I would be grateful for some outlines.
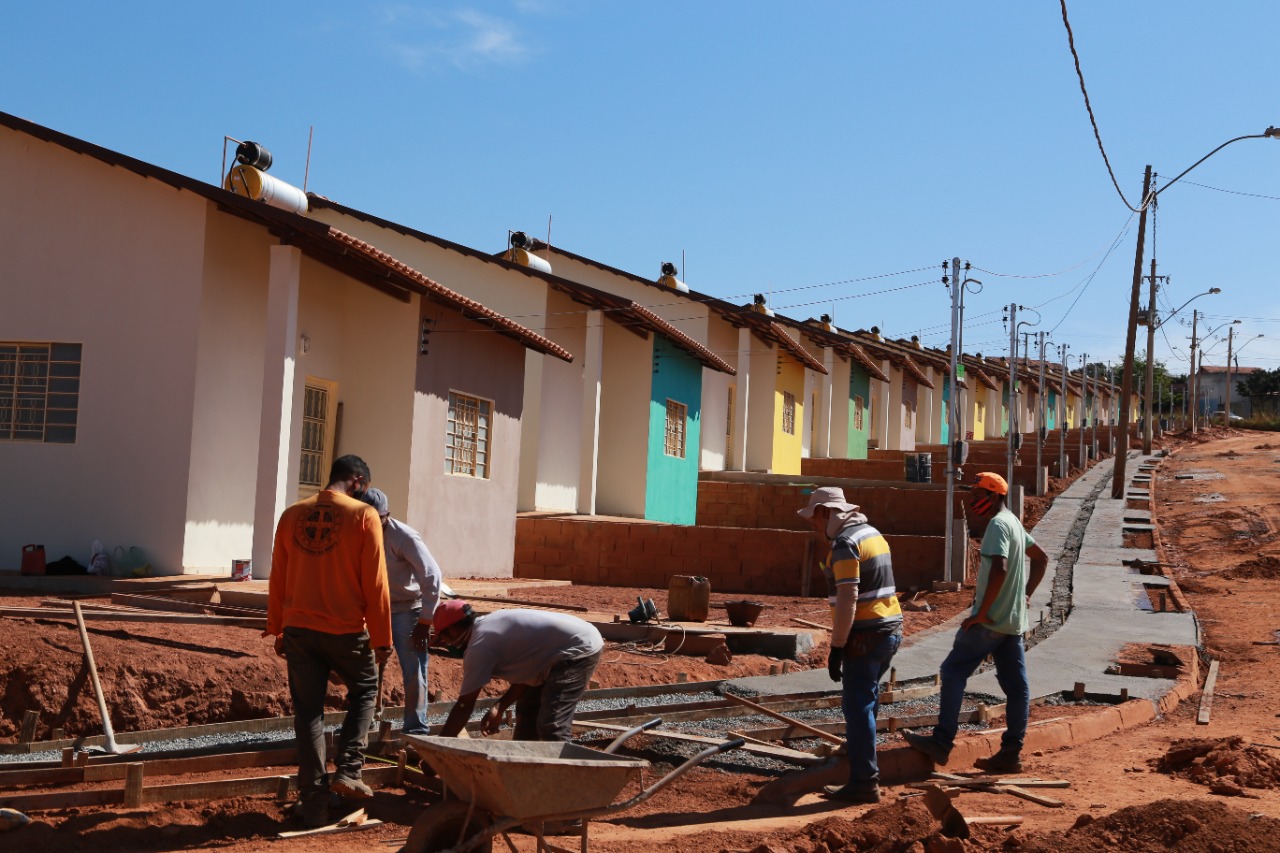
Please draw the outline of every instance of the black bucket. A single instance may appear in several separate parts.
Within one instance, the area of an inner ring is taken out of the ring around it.
[[[932,463],[931,453],[919,453],[917,456],[917,471],[918,477],[916,482],[925,483],[931,483]]]

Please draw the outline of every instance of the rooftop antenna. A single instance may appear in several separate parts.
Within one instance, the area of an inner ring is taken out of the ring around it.
[[[303,192],[306,192],[309,175],[309,169],[312,147],[312,143],[314,131],[314,125],[310,125],[306,158],[306,163],[304,173]]]
[[[686,254],[684,249],[682,249],[681,275],[682,279],[687,282],[687,274],[685,266],[686,260]]]
[[[548,221],[547,238],[546,242],[548,251],[550,249],[551,245],[552,214],[548,214]]]
[[[242,141],[228,135],[224,135],[224,141],[222,151],[222,168],[218,179],[215,185],[221,186],[227,174],[226,160],[227,152],[227,142],[234,142],[238,145],[243,144]]]

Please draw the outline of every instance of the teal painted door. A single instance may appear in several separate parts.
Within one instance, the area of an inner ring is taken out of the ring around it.
[[[849,395],[848,459],[866,459],[868,455],[868,439],[870,431],[870,412],[868,404],[870,389],[870,378],[868,373],[855,363],[851,368]]]
[[[702,388],[702,365],[663,337],[654,336],[654,372],[651,397],[645,503],[645,519],[687,525],[695,524],[700,448],[700,403]]]

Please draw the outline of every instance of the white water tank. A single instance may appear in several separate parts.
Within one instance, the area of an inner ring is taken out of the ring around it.
[[[236,194],[260,201],[270,206],[298,214],[305,214],[309,208],[306,195],[302,190],[249,165],[237,164],[229,172],[223,187]]]

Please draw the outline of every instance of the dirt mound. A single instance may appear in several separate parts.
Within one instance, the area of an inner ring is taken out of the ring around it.
[[[1280,450],[1280,445],[1273,445],[1269,443],[1265,443],[1263,444],[1257,445],[1252,449],[1259,450]]]
[[[1229,451],[1221,452],[1215,454],[1216,457],[1220,457],[1233,459],[1238,458],[1242,455],[1233,450],[1227,450]]]
[[[1275,849],[1276,832],[1280,832],[1280,821],[1269,817],[1252,817],[1246,812],[1206,800],[1161,800],[1149,804],[1124,808],[1095,821],[1083,814],[1071,830],[1029,837],[1016,833],[1005,842],[1004,849],[1021,850],[1030,853],[1083,853],[1087,851],[1123,850],[1129,853],[1143,853],[1168,850],[1221,853]]]
[[[1280,558],[1266,555],[1261,555],[1237,565],[1220,573],[1221,577],[1230,579],[1243,578],[1254,578],[1273,579],[1280,578]]]
[[[838,816],[827,818],[795,831],[779,833],[766,837],[751,853],[832,853],[852,850],[885,853],[960,851],[988,850],[998,846],[1004,831],[983,827],[973,827],[973,837],[967,842],[944,837],[940,831],[940,825],[919,798],[901,800],[872,809],[853,821]]]
[[[1271,751],[1248,745],[1241,735],[1224,738],[1191,738],[1174,741],[1165,755],[1155,763],[1159,771],[1181,776],[1197,783],[1207,785],[1213,793],[1241,796],[1246,788],[1267,789],[1280,787],[1280,757]]]

